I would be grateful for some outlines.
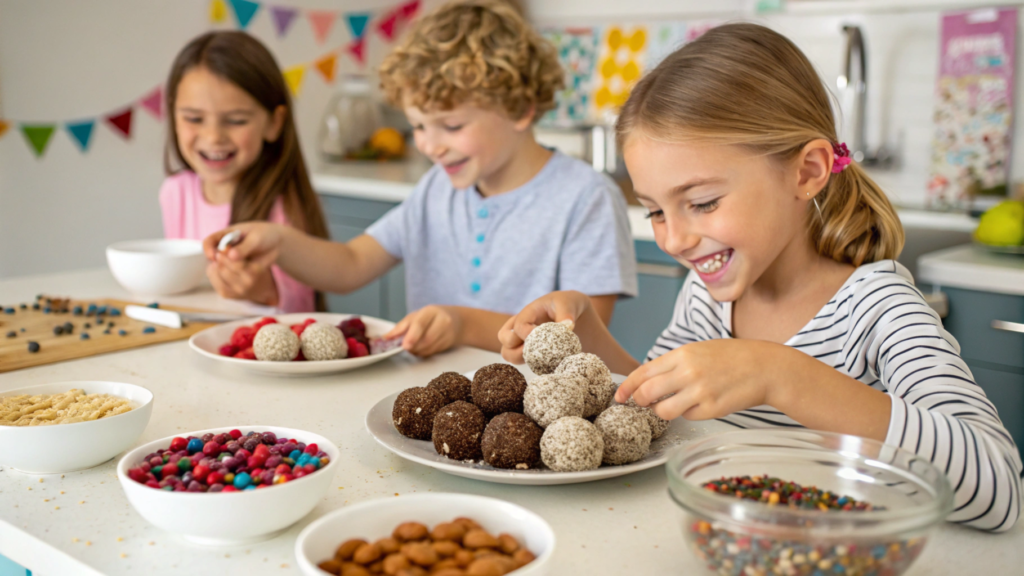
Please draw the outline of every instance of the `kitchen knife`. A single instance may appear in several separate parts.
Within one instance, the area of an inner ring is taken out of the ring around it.
[[[180,328],[187,322],[200,322],[219,323],[239,320],[251,317],[246,315],[200,312],[178,312],[134,305],[125,306],[125,312],[128,317],[136,320],[173,328]]]

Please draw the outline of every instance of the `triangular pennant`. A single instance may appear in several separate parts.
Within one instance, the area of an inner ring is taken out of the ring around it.
[[[149,94],[143,97],[139,102],[141,106],[153,115],[156,119],[161,120],[163,116],[163,97],[162,86],[158,86],[152,90]]]
[[[2,137],[8,130],[10,126],[10,125],[7,121],[0,120],[0,137]]]
[[[353,38],[357,39],[362,38],[365,33],[366,28],[371,16],[369,13],[354,13],[350,14],[346,14],[346,20]]]
[[[249,24],[255,15],[261,4],[248,0],[229,0],[235,14],[239,27],[244,30]]]
[[[95,119],[74,123],[68,123],[65,125],[66,129],[79,146],[83,152],[87,151],[95,122]]]
[[[337,12],[333,11],[326,11],[310,10],[306,13],[309,19],[318,43],[323,44],[330,33],[337,16]]]
[[[274,6],[270,8],[276,31],[279,37],[284,37],[298,12],[296,9],[286,7]]]
[[[377,29],[386,40],[390,41],[394,39],[399,13],[397,10],[392,12],[377,25]]]
[[[133,109],[129,107],[121,111],[116,112],[104,118],[112,128],[126,139],[130,138],[131,132],[131,125]]]
[[[421,4],[420,0],[412,0],[397,8],[402,18],[407,21],[414,18],[419,9]]]
[[[365,65],[365,37],[362,37],[351,42],[345,50],[361,65]]]
[[[224,2],[224,0],[211,0],[209,8],[209,18],[212,23],[221,23],[225,21],[227,16],[227,7]]]
[[[37,125],[30,125],[22,124],[20,127],[26,139],[38,158],[42,156],[56,128],[55,124]]]
[[[283,74],[285,80],[293,96],[297,97],[299,94],[306,67],[305,65],[298,65],[284,71]]]
[[[327,83],[333,83],[335,77],[337,57],[333,52],[315,61],[315,66],[324,78]]]

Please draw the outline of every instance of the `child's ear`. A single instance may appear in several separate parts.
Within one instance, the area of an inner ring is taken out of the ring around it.
[[[799,200],[809,200],[815,197],[828,183],[830,177],[833,160],[833,152],[831,143],[824,139],[816,139],[806,144],[796,157],[797,179],[797,189]]]
[[[264,135],[264,139],[266,142],[273,143],[279,138],[287,115],[287,108],[283,105],[278,105],[271,115],[270,122]]]
[[[530,128],[534,122],[536,111],[536,107],[532,103],[520,118],[516,120],[514,126],[517,131],[524,131]]]

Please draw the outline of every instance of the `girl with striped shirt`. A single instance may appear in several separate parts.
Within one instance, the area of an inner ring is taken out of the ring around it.
[[[537,323],[572,319],[585,351],[600,355],[614,372],[630,374],[615,396],[620,403],[632,397],[664,418],[719,419],[739,427],[805,427],[872,438],[925,456],[946,473],[955,492],[955,508],[948,520],[986,530],[1003,531],[1014,525],[1020,513],[1022,463],[1016,446],[958,352],[959,346],[924,300],[906,269],[895,261],[904,241],[902,226],[886,196],[839,144],[828,93],[805,55],[786,38],[760,25],[734,24],[717,27],[665,59],[636,85],[617,122],[618,137],[637,196],[648,210],[658,246],[690,270],[669,323],[641,366],[615,342],[582,293],[556,292],[536,300],[507,322],[500,333],[505,359],[522,363],[522,342]]]

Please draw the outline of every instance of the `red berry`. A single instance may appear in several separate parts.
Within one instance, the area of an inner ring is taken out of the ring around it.
[[[301,337],[302,334],[306,327],[306,324],[296,324],[289,327],[297,336]]]
[[[161,479],[167,478],[174,475],[177,471],[177,466],[165,465],[161,470],[160,477],[161,475]]]
[[[257,331],[264,325],[277,323],[277,320],[271,317],[263,317],[252,326]]]
[[[251,346],[235,354],[234,358],[249,360],[256,360],[256,357],[252,347]]]
[[[155,480],[150,480],[145,483],[148,487],[159,489],[160,488],[160,484]]]
[[[222,447],[215,442],[216,441],[211,440],[205,444],[202,450],[202,453],[207,456],[211,456],[215,457],[222,451]]]
[[[210,471],[206,477],[206,481],[208,485],[211,485],[219,483],[223,483],[224,479],[224,474],[220,472],[216,471]]]
[[[369,355],[369,351],[366,345],[360,342],[355,342],[354,344],[350,344],[348,352],[348,358],[357,358],[367,356]]]
[[[235,355],[239,350],[237,347],[229,343],[221,346],[218,351],[219,355],[231,357]]]
[[[314,455],[319,451],[319,449],[316,443],[312,443],[307,445],[303,452],[307,454]]]
[[[366,338],[366,326],[360,317],[353,317],[341,322],[338,327],[346,337],[354,337],[358,339]]]
[[[242,433],[237,429],[233,429],[228,433],[233,439],[237,440],[242,437]]]
[[[230,492],[238,492],[239,490],[229,483],[228,485],[226,485],[222,491],[223,492],[225,493]]]
[[[277,466],[274,471],[276,475],[281,475],[286,474],[291,472],[291,467],[287,464],[282,463]]]
[[[316,319],[312,318],[308,318],[302,323],[307,326],[316,322]]]
[[[311,464],[307,464],[302,467],[302,470],[306,472],[307,474],[315,472],[317,469],[316,465]]]
[[[293,361],[306,361],[306,359],[301,349],[300,349],[298,354],[296,358],[293,359]]]
[[[230,339],[230,343],[241,350],[251,347],[257,330],[250,326],[241,326],[235,330]]]
[[[294,471],[293,476],[294,474],[294,478],[300,478],[308,474],[307,473],[304,469],[299,468]]]
[[[207,466],[201,464],[192,469],[192,474],[194,479],[201,481],[205,480],[211,472]]]
[[[180,437],[176,437],[172,439],[170,446],[170,451],[175,452],[186,449],[188,441],[187,439]]]

